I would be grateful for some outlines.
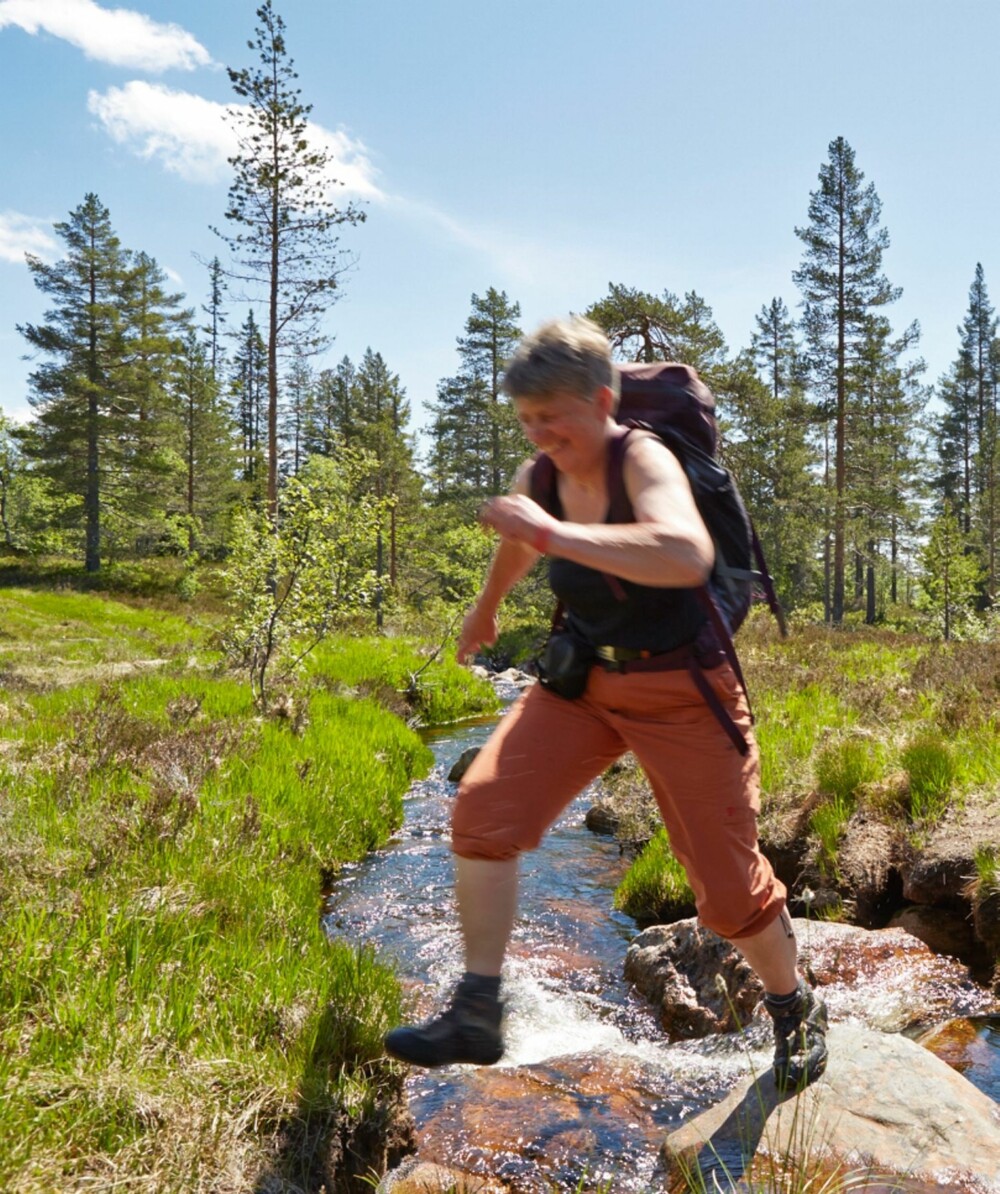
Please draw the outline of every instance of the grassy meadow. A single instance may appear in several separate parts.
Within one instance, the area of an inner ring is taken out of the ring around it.
[[[840,849],[852,817],[884,822],[919,851],[948,815],[1000,817],[1000,642],[942,642],[880,628],[837,630],[811,625],[794,626],[788,639],[779,641],[769,616],[762,613],[741,630],[737,644],[753,702],[762,762],[762,836],[781,835],[778,825],[793,818],[807,837],[811,866],[819,879],[835,886],[840,877]],[[691,894],[663,836],[653,835],[616,892],[616,905],[642,920],[689,906]],[[631,810],[629,823],[643,825],[636,789],[645,788],[640,775],[626,768],[607,777],[613,794]],[[979,846],[976,857],[977,882],[984,893],[997,888],[1000,844]]]
[[[493,709],[491,688],[445,659],[430,663],[412,641],[332,638],[311,658],[308,672],[263,716],[240,678],[224,673],[212,640],[219,619],[210,602],[185,604],[13,586],[0,591],[0,953],[0,1189],[14,1191],[112,1190],[207,1191],[347,1189],[348,1175],[372,1164],[401,1078],[381,1056],[381,1034],[399,1013],[397,979],[362,946],[327,940],[320,927],[321,887],[346,863],[385,843],[402,821],[402,794],[432,759],[413,726]]]

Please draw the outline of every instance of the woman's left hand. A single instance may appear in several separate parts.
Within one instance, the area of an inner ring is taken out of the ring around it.
[[[480,522],[496,531],[504,539],[525,544],[544,554],[552,535],[558,530],[560,523],[529,497],[521,493],[493,498],[484,504],[479,513]]]

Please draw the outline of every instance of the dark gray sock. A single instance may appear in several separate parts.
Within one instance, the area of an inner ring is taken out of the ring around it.
[[[500,976],[492,976],[482,975],[466,971],[458,986],[459,992],[468,995],[489,997],[495,1000],[499,998],[500,986],[501,981]]]
[[[791,1009],[800,998],[803,992],[803,986],[801,982],[791,993],[784,995],[778,995],[768,992],[764,993],[764,1001],[769,1010],[780,1012]]]

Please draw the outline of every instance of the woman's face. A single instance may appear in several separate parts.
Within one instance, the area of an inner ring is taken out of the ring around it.
[[[590,401],[569,392],[558,392],[544,398],[516,397],[513,403],[521,427],[528,441],[549,456],[556,468],[565,473],[586,472],[603,458],[608,429],[608,403],[600,389]]]

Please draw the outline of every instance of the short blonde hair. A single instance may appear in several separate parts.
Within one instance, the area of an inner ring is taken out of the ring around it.
[[[502,385],[503,390],[513,398],[537,399],[558,393],[568,392],[590,402],[599,388],[607,386],[613,390],[617,404],[618,378],[611,357],[611,346],[603,330],[595,322],[580,316],[573,316],[567,320],[556,319],[545,322],[533,333],[522,340],[506,367]]]

